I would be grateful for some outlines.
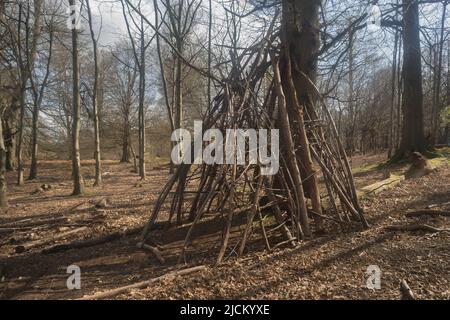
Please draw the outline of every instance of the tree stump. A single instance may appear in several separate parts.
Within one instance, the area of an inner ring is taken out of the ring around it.
[[[429,167],[427,159],[420,153],[418,152],[413,152],[410,157],[411,166],[410,167],[405,174],[406,179],[417,178],[424,176],[432,172],[433,170]]]

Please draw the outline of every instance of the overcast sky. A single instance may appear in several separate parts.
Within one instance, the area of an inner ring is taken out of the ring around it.
[[[99,33],[100,25],[102,25],[101,31],[100,42],[101,45],[111,45],[116,41],[122,36],[126,34],[126,27],[125,22],[122,15],[121,7],[117,4],[113,5],[110,1],[95,0],[91,0],[91,6],[92,12],[94,16],[94,20],[96,27],[95,33]]]

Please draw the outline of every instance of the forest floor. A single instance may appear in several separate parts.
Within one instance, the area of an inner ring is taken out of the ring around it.
[[[450,228],[450,217],[427,217],[409,218],[404,215],[408,210],[428,208],[450,210],[450,164],[447,160],[429,175],[404,181],[400,185],[361,201],[371,227],[367,230],[357,230],[329,233],[303,242],[294,248],[280,247],[267,253],[262,243],[255,238],[249,243],[250,251],[241,260],[232,256],[218,267],[213,267],[220,242],[221,227],[212,231],[212,224],[199,231],[198,238],[188,250],[187,264],[177,265],[178,252],[186,231],[185,227],[172,230],[162,243],[166,260],[163,265],[151,254],[135,247],[140,233],[125,236],[99,245],[46,254],[41,251],[56,244],[97,237],[142,226],[148,218],[152,205],[168,177],[167,167],[159,165],[149,169],[146,181],[140,183],[130,164],[104,161],[104,182],[102,187],[93,188],[93,162],[83,162],[83,172],[86,182],[86,195],[79,197],[71,196],[70,162],[64,161],[41,161],[38,180],[26,182],[24,187],[14,186],[15,173],[8,173],[10,208],[0,211],[0,299],[72,299],[153,278],[184,267],[206,264],[206,270],[183,277],[171,278],[152,284],[150,288],[135,290],[112,298],[117,299],[396,299],[400,298],[399,283],[404,278],[418,299],[450,299],[450,232],[427,233],[422,231],[406,232],[388,231],[384,228],[389,225],[415,223],[427,224],[442,229]],[[354,156],[352,163],[358,188],[385,179],[387,169],[380,169],[375,165],[385,160],[385,154]],[[78,265],[81,270],[81,290],[68,290],[66,285],[68,265]],[[367,269],[371,264],[381,268],[381,290],[367,289]],[[78,231],[55,241],[52,237],[72,230]],[[45,184],[52,186],[48,191],[39,187]],[[234,226],[234,234],[238,234],[241,226]],[[35,240],[34,246],[26,247]]]

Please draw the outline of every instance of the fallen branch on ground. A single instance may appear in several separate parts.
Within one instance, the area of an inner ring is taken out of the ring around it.
[[[56,217],[48,219],[43,219],[35,221],[23,220],[24,221],[28,223],[11,222],[11,223],[4,224],[0,226],[2,228],[27,228],[48,224],[53,224],[62,222],[66,222],[69,220],[65,217]]]
[[[426,209],[422,209],[424,210],[411,211],[406,213],[405,215],[408,217],[428,216],[441,216],[450,217],[450,211],[434,210]]]
[[[13,228],[2,228],[4,229],[0,229],[0,235],[5,234],[10,234],[15,232],[15,229]]]
[[[434,227],[429,225],[423,224],[413,224],[411,225],[394,225],[386,226],[385,228],[386,230],[395,231],[423,231],[433,233],[442,232],[446,232],[444,231],[450,232],[450,229],[442,229]]]
[[[161,251],[160,251],[155,247],[140,242],[135,246],[140,249],[144,249],[150,251],[158,260],[161,264],[165,264],[165,260],[163,256],[162,255]]]
[[[55,245],[51,247],[43,249],[41,252],[43,254],[50,254],[73,249],[85,248],[113,241],[119,239],[123,237],[132,235],[140,233],[142,230],[142,226],[137,228],[129,229],[125,231],[121,231],[112,233],[107,235],[91,239],[83,240],[79,240],[69,243]]]
[[[109,298],[128,291],[134,289],[143,289],[156,282],[161,280],[168,279],[173,277],[186,275],[192,273],[205,270],[207,266],[201,265],[203,266],[199,266],[181,270],[170,272],[159,277],[144,281],[110,290],[83,297],[76,300],[93,300]]]
[[[450,202],[446,202],[444,203],[436,204],[432,204],[427,206],[427,209],[431,209],[437,207],[446,206],[450,205]]]
[[[380,193],[381,192],[394,187],[398,185],[403,181],[405,180],[405,178],[402,174],[402,176],[391,175],[390,177],[386,179],[364,187],[360,190],[360,197],[365,198],[371,195],[375,195]]]
[[[89,229],[86,227],[82,227],[77,229],[69,230],[69,231],[54,235],[53,237],[48,238],[40,239],[21,245],[17,246],[15,249],[16,253],[21,253],[26,251],[32,248],[46,244],[54,241],[55,240],[61,239],[71,235],[80,233],[85,231]]]

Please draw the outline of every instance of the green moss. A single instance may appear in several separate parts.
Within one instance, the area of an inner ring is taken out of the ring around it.
[[[364,173],[372,171],[375,171],[380,169],[384,166],[385,162],[381,162],[383,163],[365,164],[362,166],[353,168],[352,170],[354,174],[359,173]]]

